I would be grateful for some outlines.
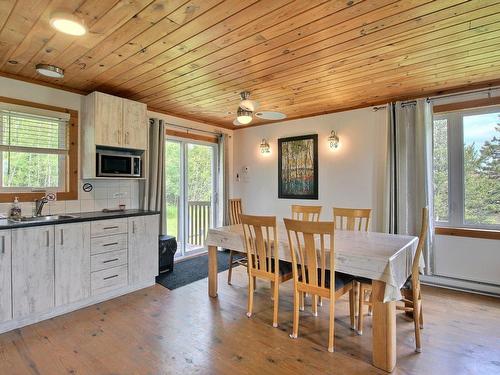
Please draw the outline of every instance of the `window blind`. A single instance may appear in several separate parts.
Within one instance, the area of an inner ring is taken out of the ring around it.
[[[51,117],[8,110],[0,109],[0,151],[32,152],[48,154],[66,154],[68,150],[68,120],[55,117]]]

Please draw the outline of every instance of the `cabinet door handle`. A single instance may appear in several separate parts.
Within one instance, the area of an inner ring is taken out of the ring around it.
[[[49,247],[50,245],[50,235],[48,229],[46,232],[46,246]]]
[[[135,221],[132,221],[132,232],[134,235],[136,230],[135,227]]]
[[[110,276],[103,278],[103,280],[106,280],[111,279],[117,277],[118,277],[117,273],[116,275]]]
[[[60,244],[63,245],[64,245],[64,229],[61,229],[60,232]]]
[[[109,243],[101,245],[104,247],[109,246],[116,245],[119,243],[117,242],[112,242],[114,243]]]
[[[121,134],[120,130],[117,130],[117,143],[120,144],[121,144]]]
[[[120,260],[118,259],[120,258],[113,258],[115,259],[106,260],[101,263],[105,263],[103,264],[113,262],[116,261]]]
[[[120,227],[116,226],[113,226],[109,227],[105,227],[102,229],[106,230],[113,229],[117,229]]]
[[[5,246],[5,236],[1,236],[2,240],[1,242],[2,244],[2,254],[5,254],[6,251]]]

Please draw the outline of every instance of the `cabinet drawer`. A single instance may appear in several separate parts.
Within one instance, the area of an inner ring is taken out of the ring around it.
[[[103,220],[95,221],[91,223],[91,237],[98,237],[116,234],[127,233],[127,219],[112,219],[110,220]]]
[[[127,250],[119,250],[117,251],[108,252],[91,256],[91,272],[93,272],[115,267],[119,266],[126,265],[128,261],[127,254]]]
[[[127,265],[122,265],[124,266],[115,267],[91,273],[91,286],[93,295],[106,292],[114,289],[122,287],[127,285],[128,281],[128,269]]]
[[[121,234],[117,235],[114,235],[102,237],[94,238],[91,239],[91,254],[93,255],[108,252],[127,249],[127,234]]]

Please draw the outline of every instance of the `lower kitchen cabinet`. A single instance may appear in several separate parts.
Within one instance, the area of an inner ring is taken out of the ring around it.
[[[91,260],[90,255],[90,222],[83,222],[81,223],[62,224],[55,226],[55,305],[59,306],[82,300],[90,296],[90,264]]]
[[[12,319],[12,314],[11,271],[11,258],[12,254],[11,249],[11,230],[0,230],[0,322],[6,321]]]
[[[159,215],[152,215],[148,216],[144,216],[130,217],[128,225],[128,247],[129,283],[133,284],[151,281],[154,277],[158,275],[158,267],[159,263],[158,254],[158,248],[159,244],[158,240],[159,230]]]
[[[54,290],[55,286],[54,275],[54,226],[42,226],[40,227],[34,227],[15,229],[12,230],[12,294],[13,316],[14,319],[22,318],[31,314],[47,311],[54,307]]]

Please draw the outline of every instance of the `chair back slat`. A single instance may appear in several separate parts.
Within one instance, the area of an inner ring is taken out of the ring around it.
[[[297,281],[300,273],[301,278],[301,282],[307,286],[319,287],[330,293],[330,296],[333,300],[334,289],[328,290],[325,283],[325,277],[327,265],[329,265],[329,269],[333,271],[335,267],[334,250],[334,240],[335,222],[307,222],[299,220],[285,219],[284,220],[287,233],[292,261],[293,273]],[[330,271],[330,287],[335,285],[334,279],[335,273]]]
[[[322,206],[316,206],[296,205],[291,205],[292,215],[292,219],[297,220],[310,221],[314,221],[318,222],[321,214]]]
[[[422,219],[421,230],[419,235],[419,239],[416,251],[413,259],[412,268],[412,283],[420,285],[419,281],[420,273],[420,261],[427,237],[429,217],[429,211],[427,206],[422,209]]]
[[[368,229],[371,213],[371,209],[363,209],[343,208],[333,207],[333,217],[336,224],[336,229],[342,229],[352,231],[368,231]]]
[[[228,199],[229,205],[229,224],[231,225],[240,224],[241,222],[240,216],[242,213],[242,206],[241,199],[239,198]]]
[[[278,239],[277,240],[276,216],[261,216],[245,215],[241,214],[239,217],[243,227],[245,246],[247,252],[248,264],[249,268],[267,273],[274,274],[279,273],[278,247],[276,246]],[[276,265],[273,270],[272,264],[273,260]]]

